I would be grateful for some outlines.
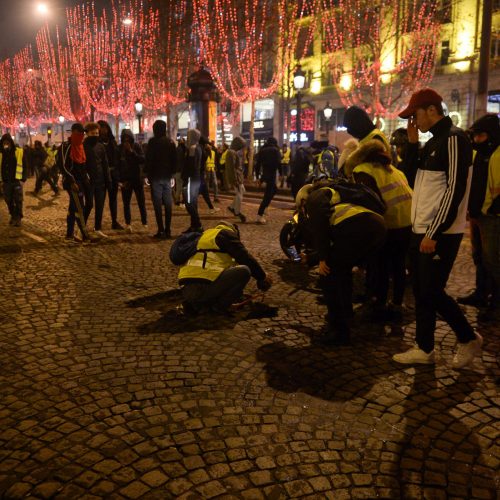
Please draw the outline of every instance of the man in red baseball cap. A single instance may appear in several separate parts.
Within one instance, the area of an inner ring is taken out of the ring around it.
[[[407,351],[393,356],[394,361],[405,364],[434,364],[434,335],[438,313],[449,324],[457,336],[458,348],[451,365],[457,369],[468,366],[481,351],[482,339],[472,328],[455,300],[446,293],[445,287],[459,249],[465,228],[472,167],[472,150],[470,142],[464,131],[454,126],[450,118],[444,114],[441,96],[434,89],[424,88],[413,94],[407,107],[398,116],[408,119],[408,176],[415,178],[411,217],[413,234],[410,251],[414,272],[414,290],[416,309],[416,345]],[[420,152],[418,146],[418,130],[431,133],[432,137]]]

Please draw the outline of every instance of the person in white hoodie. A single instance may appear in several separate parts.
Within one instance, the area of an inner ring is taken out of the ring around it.
[[[466,213],[470,187],[472,166],[472,149],[469,139],[463,130],[453,126],[451,119],[444,115],[441,95],[428,87],[412,94],[408,107],[398,115],[408,120],[408,173],[415,178],[411,210],[412,236],[410,251],[414,273],[414,289],[416,312],[416,345],[405,352],[393,356],[394,361],[405,364],[434,364],[434,338],[437,314],[448,323],[457,336],[458,348],[452,363],[454,368],[462,368],[470,364],[481,350],[482,338],[472,328],[455,300],[446,293],[445,288],[460,246],[466,224]],[[418,151],[418,130],[431,133],[433,137],[427,142],[422,150]]]

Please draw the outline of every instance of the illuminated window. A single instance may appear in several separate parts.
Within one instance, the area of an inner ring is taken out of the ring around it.
[[[450,50],[450,42],[448,41],[442,41],[441,46],[441,55],[440,64],[443,66],[449,64]]]

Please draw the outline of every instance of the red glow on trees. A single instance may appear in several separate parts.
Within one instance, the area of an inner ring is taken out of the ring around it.
[[[431,0],[410,0],[406,2],[383,1],[370,3],[363,0],[319,0],[319,5],[323,30],[323,45],[328,57],[328,65],[341,100],[345,106],[359,105],[375,116],[394,117],[402,108],[403,104],[401,98],[426,85],[432,78],[434,72],[436,48],[440,28],[436,2]]]
[[[0,63],[0,125],[8,128],[12,131],[19,125],[19,114],[20,106],[17,83],[18,78],[12,59],[6,59]]]

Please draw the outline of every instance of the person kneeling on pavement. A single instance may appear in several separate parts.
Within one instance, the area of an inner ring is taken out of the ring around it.
[[[326,181],[315,186],[307,185],[302,188],[297,195],[297,205],[301,205],[304,198],[307,216],[313,235],[315,248],[318,253],[320,282],[328,312],[325,338],[320,339],[324,345],[348,345],[350,341],[350,319],[353,315],[352,300],[352,268],[376,253],[383,245],[386,234],[384,218],[379,214],[363,206],[342,201],[339,191],[335,189],[335,183]]]
[[[238,226],[221,220],[216,227],[204,231],[198,241],[197,246],[197,251],[180,269],[178,277],[182,290],[184,300],[183,305],[185,313],[197,313],[207,309],[219,312],[225,312],[234,303],[241,301],[243,292],[251,277],[255,278],[259,290],[266,291],[271,287],[272,282],[255,258],[249,253],[241,241]]]

